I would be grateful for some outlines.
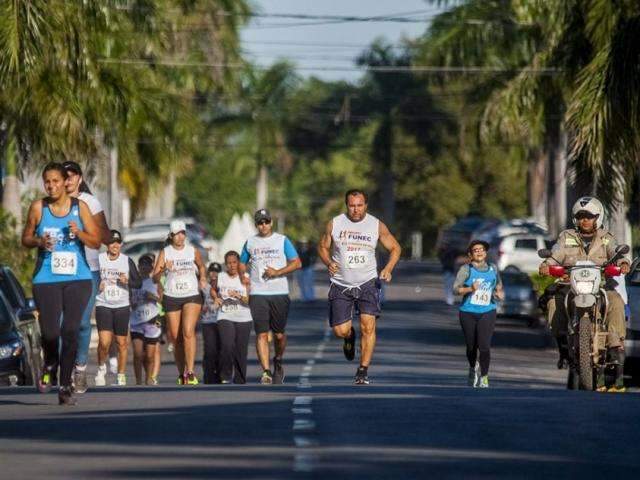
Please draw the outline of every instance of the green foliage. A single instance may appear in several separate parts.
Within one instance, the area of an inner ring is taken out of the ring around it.
[[[12,270],[23,287],[30,295],[31,279],[35,267],[36,249],[26,249],[22,247],[19,235],[16,230],[17,225],[14,217],[0,208],[0,264],[9,266]]]
[[[533,288],[539,298],[543,294],[546,288],[554,283],[557,280],[551,276],[543,276],[533,272],[530,276],[531,280],[532,280]]]

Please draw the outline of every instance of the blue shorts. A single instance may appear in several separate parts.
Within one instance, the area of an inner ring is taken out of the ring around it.
[[[375,278],[357,287],[346,287],[332,283],[331,284],[328,295],[329,303],[329,322],[331,327],[339,325],[352,320],[354,315],[364,314],[379,317],[381,313],[381,285],[379,279]]]

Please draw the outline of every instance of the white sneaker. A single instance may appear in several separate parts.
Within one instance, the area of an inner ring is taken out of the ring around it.
[[[118,362],[117,357],[110,357],[109,360],[109,368],[111,373],[115,375],[117,375],[118,371]]]
[[[125,386],[127,385],[126,378],[126,374],[122,374],[118,373],[117,376],[115,383],[112,385],[117,386]]]
[[[99,366],[96,374],[94,380],[96,386],[105,386],[106,384],[106,379],[107,369],[106,365],[103,365]]]
[[[477,386],[479,387],[477,388],[489,388],[489,384],[488,375],[486,375],[481,377],[480,378],[480,379]]]

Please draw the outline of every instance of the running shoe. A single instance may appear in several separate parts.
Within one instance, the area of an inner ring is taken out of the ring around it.
[[[468,377],[468,386],[476,388],[477,386],[478,388],[479,377],[480,379],[479,370],[479,365],[476,361],[474,368],[469,368]]]
[[[53,376],[51,367],[44,367],[43,372],[41,376],[38,381],[37,388],[40,393],[47,393],[51,390],[52,384],[52,378]]]
[[[86,392],[88,388],[86,368],[86,364],[83,369],[79,370],[77,366],[74,370],[72,381],[73,388],[75,393],[82,394]]]
[[[118,373],[116,379],[115,383],[112,385],[117,386],[125,386],[127,385],[126,378],[126,374],[124,374]]]
[[[185,375],[179,375],[176,383],[179,385],[183,385],[185,384],[184,379],[185,381]]]
[[[118,371],[118,362],[117,357],[110,357],[109,360],[109,367],[110,371],[113,375],[117,375]]]
[[[284,371],[282,365],[282,361],[281,357],[280,359],[274,357],[273,362],[274,365],[273,384],[283,384],[284,382],[285,374],[284,376]]]
[[[366,367],[365,367],[360,366],[357,370],[355,377],[354,382],[357,385],[369,385],[370,383],[369,379],[368,378],[368,372]]]
[[[355,329],[351,326],[351,332],[350,336],[344,339],[343,350],[345,357],[348,361],[353,361],[355,357],[355,352],[356,334]]]
[[[71,387],[60,387],[58,393],[59,405],[72,406],[76,405],[77,401],[73,394]]]
[[[194,373],[195,372],[188,372],[185,377],[184,384],[189,385],[197,385],[200,383],[199,382],[197,378]]]
[[[229,384],[232,383],[228,380],[222,380],[221,379],[220,384]]]
[[[621,386],[617,385],[612,385],[607,391],[611,393],[622,393],[626,392],[626,389],[624,385]]]
[[[106,379],[107,369],[106,365],[103,365],[99,366],[96,374],[94,380],[96,386],[105,386],[106,384]]]
[[[147,381],[147,385],[158,385],[159,383],[157,377],[151,376]]]
[[[260,379],[260,383],[264,385],[269,385],[273,383],[273,378],[272,374],[270,370],[264,370]]]
[[[486,376],[481,376],[477,385],[478,388],[489,388],[489,382],[488,375],[484,375]]]

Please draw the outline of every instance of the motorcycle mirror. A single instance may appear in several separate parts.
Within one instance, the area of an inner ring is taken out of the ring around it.
[[[624,245],[619,245],[616,249],[616,254],[625,255],[629,253],[630,249],[629,245],[623,244]]]
[[[538,251],[538,256],[543,259],[551,258],[552,257],[552,253],[551,250],[547,249],[541,249],[539,250]]]

